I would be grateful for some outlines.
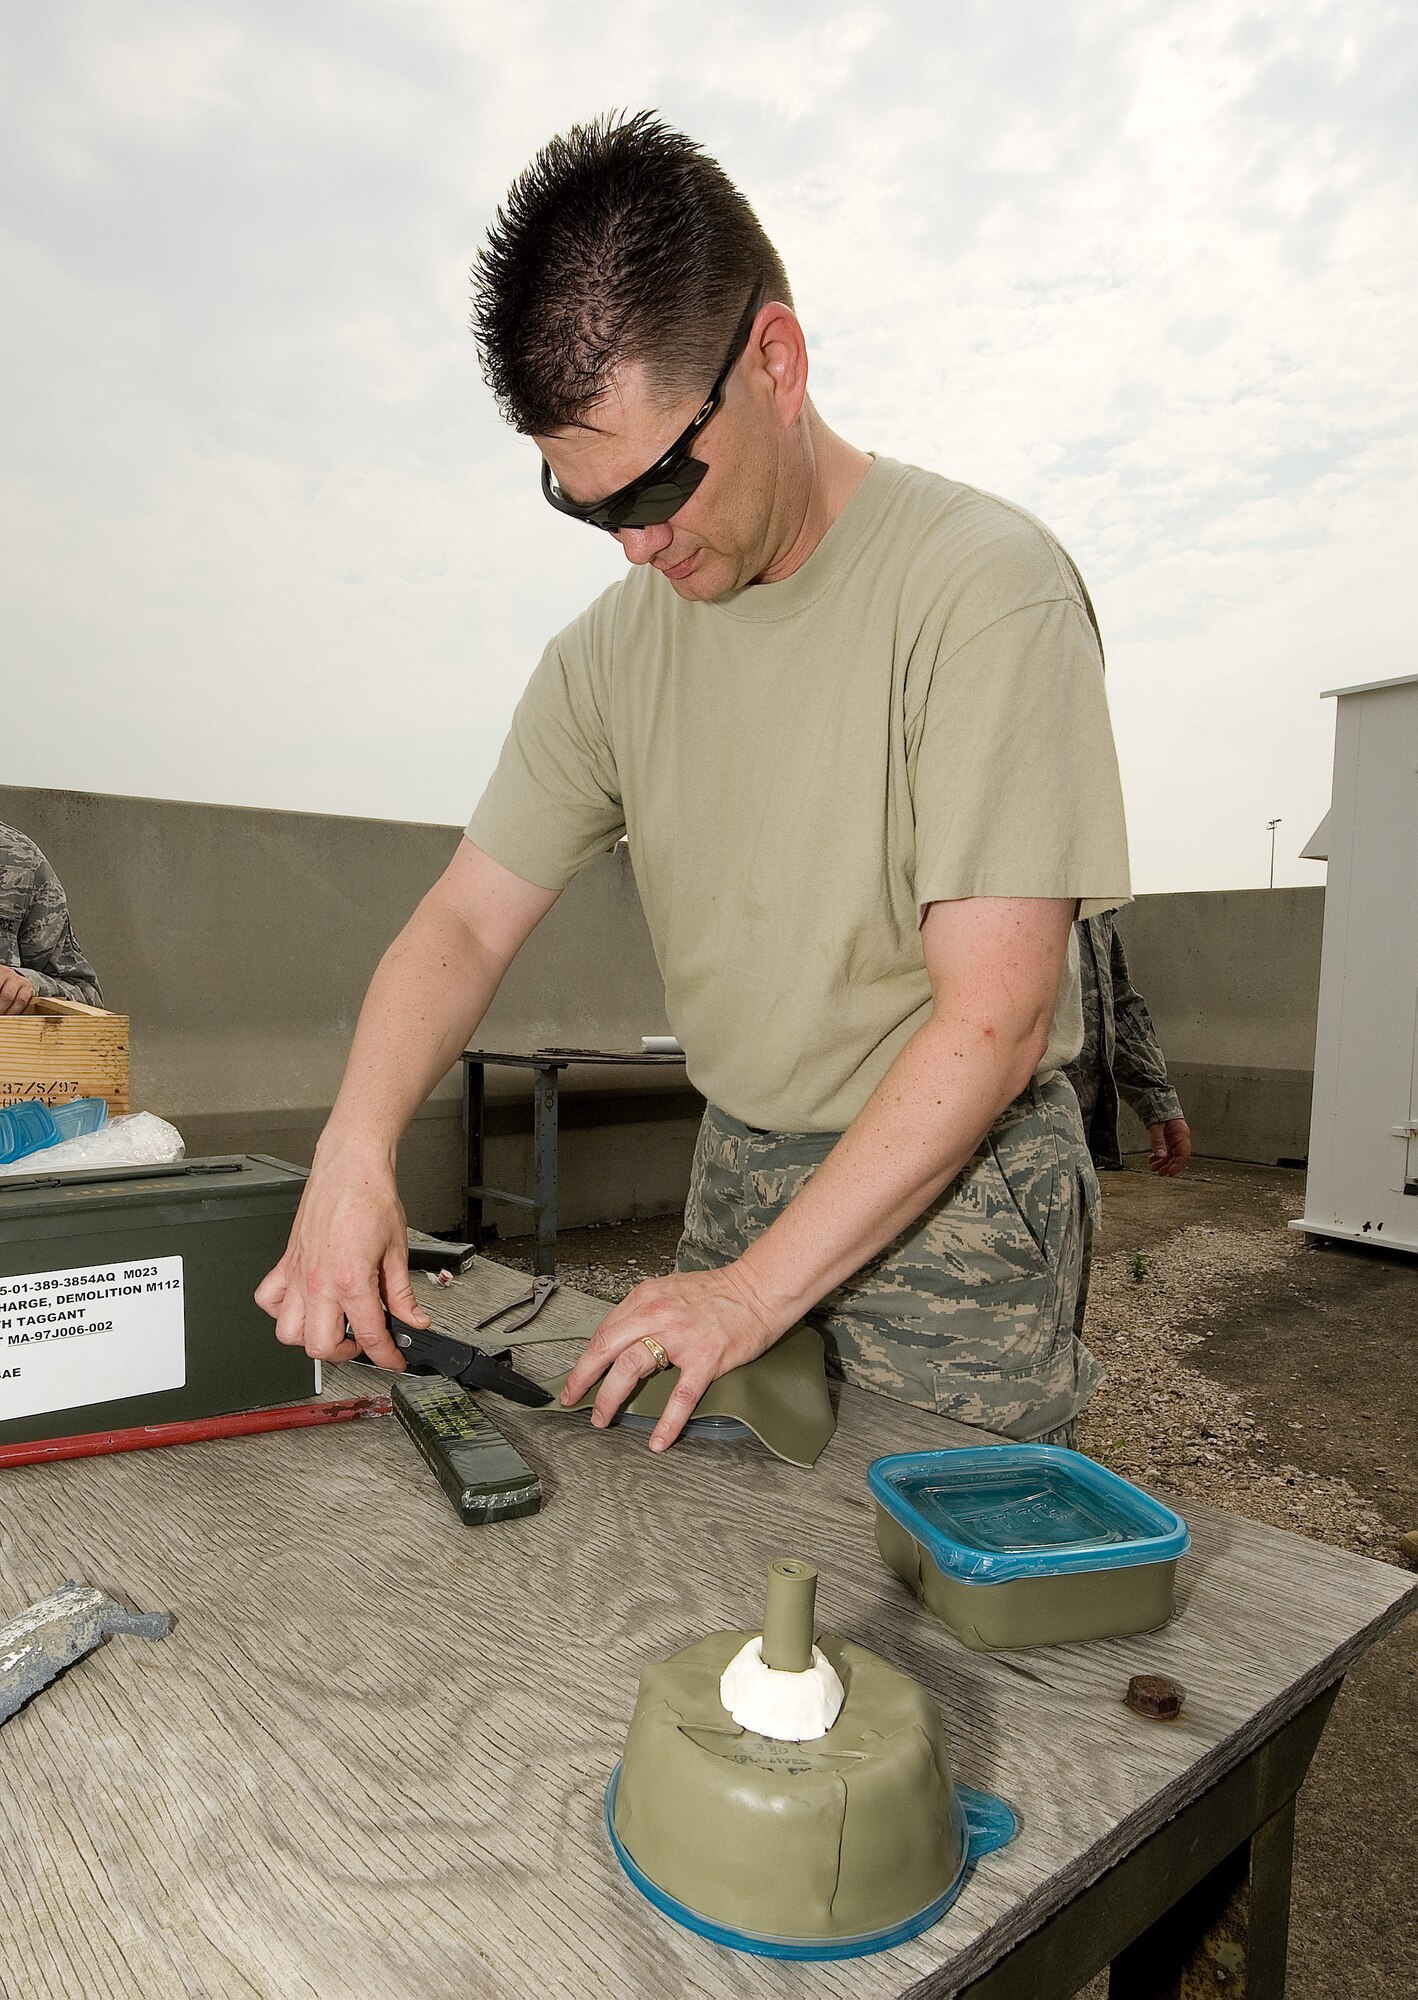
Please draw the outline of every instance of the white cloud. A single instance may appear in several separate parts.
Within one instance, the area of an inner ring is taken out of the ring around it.
[[[852,439],[1010,494],[1055,526],[1088,575],[1104,624],[1140,888],[1216,886],[1264,880],[1267,818],[1283,816],[1279,880],[1318,880],[1315,867],[1289,859],[1325,808],[1332,721],[1319,687],[1413,669],[1401,593],[1415,522],[1413,36],[1403,9],[1367,4],[1011,5],[642,6],[593,16],[563,3],[472,9],[461,0],[321,0],[293,12],[265,0],[91,2],[11,15],[0,167],[9,200],[0,249],[9,300],[0,358],[11,397],[0,499],[6,525],[7,729],[13,775],[35,782],[447,820],[462,819],[490,767],[516,695],[550,632],[617,571],[618,552],[556,518],[538,500],[531,449],[498,427],[466,334],[467,264],[507,180],[551,130],[612,105],[656,104],[724,159],[784,249],[809,331],[819,405]]]

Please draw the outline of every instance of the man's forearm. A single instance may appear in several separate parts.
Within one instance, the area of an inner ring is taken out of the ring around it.
[[[438,1081],[451,1068],[490,1005],[505,969],[461,920],[428,897],[380,961],[362,1006],[344,1078],[320,1145],[327,1150],[335,1144],[371,1147],[392,1157],[404,1130]]]
[[[338,1099],[320,1139],[284,1255],[257,1288],[256,1302],[275,1317],[277,1339],[322,1359],[343,1360],[359,1350],[383,1368],[402,1365],[387,1326],[387,1310],[415,1325],[427,1323],[408,1279],[406,1222],[393,1173],[399,1140],[418,1107],[455,1060],[481,1020],[516,952],[556,899],[555,892],[527,883],[464,838],[439,879],[381,961],[366,995]]]
[[[978,898],[932,899],[921,917],[922,952],[933,995],[931,1016],[899,1053],[872,1095],[827,1158],[773,1223],[741,1256],[719,1269],[648,1281],[605,1316],[562,1388],[563,1402],[572,1403],[599,1379],[592,1421],[609,1424],[645,1375],[669,1362],[681,1371],[649,1443],[658,1452],[673,1443],[710,1382],[761,1354],[797,1320],[910,1226],[959,1174],[1002,1109],[1025,1089],[1048,1044],[1076,905],[1064,898]]]
[[[793,1322],[907,1228],[957,1177],[1001,1111],[1025,1088],[1042,1054],[1047,1035],[1035,1027],[1006,1037],[974,1020],[936,1014],[905,1045],[866,1104],[810,1181],[738,1262],[765,1314],[785,1326]]]

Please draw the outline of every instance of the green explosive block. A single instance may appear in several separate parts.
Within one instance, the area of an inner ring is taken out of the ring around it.
[[[532,1515],[541,1510],[542,1494],[539,1477],[462,1387],[440,1376],[404,1375],[393,1380],[392,1399],[395,1414],[426,1459],[465,1524],[480,1525]]]

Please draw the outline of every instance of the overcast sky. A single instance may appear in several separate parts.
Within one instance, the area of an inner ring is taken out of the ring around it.
[[[1044,517],[1088,578],[1102,620],[1139,892],[1264,884],[1270,819],[1280,816],[1277,883],[1323,879],[1295,854],[1327,807],[1334,713],[1320,689],[1418,670],[1411,609],[1415,506],[1415,25],[1406,5],[1100,0],[909,4],[485,5],[463,0],[33,0],[4,11],[0,139],[5,307],[0,322],[4,777],[14,782],[448,822],[465,820],[495,759],[511,709],[548,636],[624,566],[614,543],[557,517],[538,496],[534,448],[500,428],[467,334],[468,265],[506,183],[550,132],[611,107],[655,106],[712,150],[753,201],[792,275],[822,414],[853,441],[1003,493]]]

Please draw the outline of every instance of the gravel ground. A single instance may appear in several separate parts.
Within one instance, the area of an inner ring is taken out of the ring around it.
[[[1128,1478],[1367,1554],[1398,1561],[1397,1532],[1348,1481],[1294,1463],[1287,1454],[1289,1439],[1272,1435],[1235,1391],[1205,1372],[1201,1363],[1207,1342],[1238,1288],[1283,1284],[1309,1250],[1303,1238],[1285,1229],[1258,1235],[1240,1228],[1191,1224],[1162,1246],[1105,1253],[1095,1258],[1085,1336],[1108,1377],[1079,1419],[1079,1447]]]
[[[595,1225],[559,1234],[557,1245],[557,1274],[569,1284],[598,1298],[618,1303],[643,1279],[670,1273],[681,1231],[679,1214],[621,1223]],[[491,1244],[486,1249],[487,1256],[526,1269],[530,1263],[519,1238]]]

